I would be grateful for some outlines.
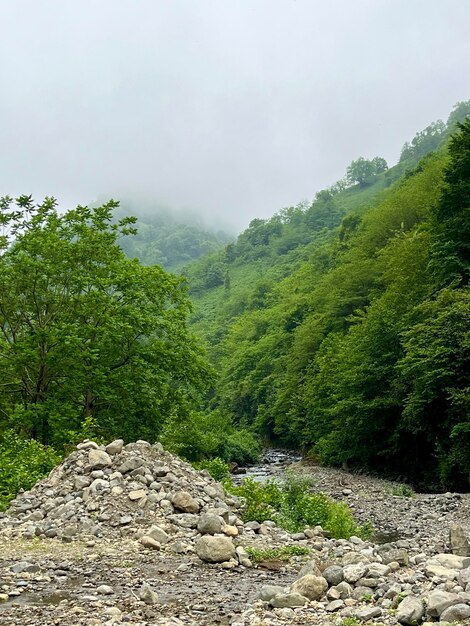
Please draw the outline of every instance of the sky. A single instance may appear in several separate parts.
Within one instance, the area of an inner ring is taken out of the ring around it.
[[[136,203],[188,210],[203,214],[209,223],[242,229],[255,217],[268,218],[280,209],[308,199],[343,176],[349,163],[358,157],[383,156],[391,166],[398,160],[403,143],[434,120],[447,118],[455,102],[470,99],[470,4],[469,0],[173,0],[0,0],[0,196],[32,193],[36,199],[53,194],[65,209],[101,198],[133,198]]]

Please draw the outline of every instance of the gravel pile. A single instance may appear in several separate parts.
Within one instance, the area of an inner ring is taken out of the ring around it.
[[[126,445],[120,439],[105,447],[88,440],[29,492],[19,494],[7,514],[0,518],[0,624],[19,626],[110,626],[121,623],[142,626],[189,626],[213,624],[251,626],[372,624],[470,623],[470,547],[464,530],[453,522],[462,510],[463,500],[454,494],[399,499],[364,477],[326,472],[323,486],[335,499],[348,501],[359,517],[377,518],[383,529],[400,530],[400,536],[383,543],[366,542],[355,536],[348,541],[331,539],[318,526],[291,535],[272,523],[243,522],[240,516],[243,502],[228,493],[205,472],[198,472],[159,445],[141,441]],[[309,555],[292,557],[288,563],[271,556],[254,566],[248,548],[266,549],[283,546],[301,546],[308,549]],[[440,529],[437,538],[430,535],[434,527]],[[426,516],[433,506],[435,517]]]

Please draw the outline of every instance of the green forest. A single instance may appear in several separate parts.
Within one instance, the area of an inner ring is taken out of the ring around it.
[[[399,164],[359,180],[351,175],[358,163],[352,162],[346,179],[317,194],[313,203],[284,209],[269,220],[255,220],[226,250],[185,268],[195,307],[191,320],[192,328],[203,337],[219,377],[209,405],[241,425],[251,427],[275,444],[301,448],[322,462],[374,471],[408,480],[421,489],[468,489],[470,468],[470,296],[468,282],[470,251],[470,120],[470,102],[457,104],[446,123],[435,122],[404,145]]]
[[[434,122],[404,145],[399,162],[390,168],[382,157],[353,160],[342,180],[316,194],[314,201],[283,209],[267,220],[255,219],[236,240],[190,226],[159,223],[159,218],[140,223],[115,201],[60,213],[53,197],[38,204],[28,195],[0,200],[0,503],[4,506],[19,487],[28,487],[83,437],[161,440],[165,446],[194,462],[213,457],[245,463],[256,459],[262,439],[266,444],[296,448],[320,462],[409,480],[418,490],[470,489],[470,101],[457,104],[446,122]]]

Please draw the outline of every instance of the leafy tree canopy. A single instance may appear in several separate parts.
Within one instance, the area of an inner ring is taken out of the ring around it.
[[[127,259],[118,244],[119,239],[134,232],[134,217],[113,222],[113,211],[118,205],[112,201],[95,209],[81,206],[64,214],[58,213],[54,198],[47,198],[39,205],[29,196],[22,196],[14,202],[9,196],[0,201],[1,248],[0,272],[0,430],[12,428],[46,444],[63,445],[91,428],[107,437],[155,437],[168,420],[186,414],[212,376],[201,350],[187,330],[186,321],[190,306],[181,278],[166,273],[160,266],[144,267],[136,260]]]

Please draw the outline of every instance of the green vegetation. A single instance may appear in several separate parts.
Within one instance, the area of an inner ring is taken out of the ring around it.
[[[184,421],[197,406],[202,394],[213,379],[213,371],[206,361],[202,350],[188,330],[186,322],[190,305],[182,279],[167,273],[158,266],[146,267],[126,257],[118,245],[118,239],[134,232],[134,219],[113,220],[114,201],[97,208],[80,207],[59,215],[54,199],[48,198],[36,206],[31,197],[23,196],[14,201],[7,197],[0,201],[0,367],[2,374],[0,389],[0,432],[3,437],[11,429],[26,444],[24,457],[31,464],[33,481],[58,458],[46,445],[63,454],[67,447],[86,436],[134,440],[140,438],[156,439],[170,421]],[[22,447],[11,438],[4,439],[5,462],[20,469],[10,477],[3,472],[0,480],[3,497],[30,483],[22,457]]]
[[[398,497],[408,498],[412,498],[416,496],[414,491],[410,486],[406,485],[398,485],[393,487],[392,487],[390,491],[391,495]]]
[[[16,495],[20,488],[29,489],[41,478],[53,469],[61,460],[60,455],[51,448],[43,445],[35,440],[22,438],[13,431],[9,430],[0,434],[0,511],[6,509],[8,504]]]
[[[123,218],[133,214],[137,219],[138,230],[134,237],[122,240],[120,244],[127,256],[131,258],[137,257],[143,265],[160,265],[169,271],[177,272],[184,264],[215,252],[221,249],[232,241],[233,237],[221,230],[209,230],[192,215],[177,213],[158,207],[140,206],[134,208],[135,203],[123,201],[115,216]]]
[[[160,440],[165,447],[171,451],[190,461],[201,461],[205,459],[213,459],[217,457],[226,462],[233,461],[239,464],[244,464],[256,461],[261,451],[261,446],[258,438],[248,429],[234,426],[226,415],[218,411],[197,412],[193,411],[179,418],[168,421],[164,427],[160,436]]]
[[[269,220],[254,219],[234,243],[225,236],[175,223],[166,229],[159,218],[143,218],[140,237],[131,241],[127,235],[135,235],[135,218],[116,215],[117,203],[59,213],[52,197],[37,206],[29,196],[0,199],[0,433],[1,443],[0,490],[3,506],[19,486],[25,487],[46,471],[75,442],[83,437],[161,440],[164,445],[193,462],[212,458],[243,463],[256,460],[262,440],[308,450],[323,462],[371,470],[402,477],[417,488],[467,490],[470,485],[470,101],[458,103],[445,123],[437,121],[404,145],[399,164],[389,168],[383,159],[358,159],[351,164],[346,177],[307,202],[281,210]],[[242,488],[250,519],[274,519],[290,530],[320,523],[336,537],[368,531],[356,527],[348,511],[297,483],[256,485],[247,481]],[[177,268],[200,255],[205,256],[186,265],[181,278],[168,273],[154,262]],[[212,471],[222,471],[222,464],[215,460]]]
[[[310,554],[310,549],[304,546],[284,546],[276,548],[266,549],[265,550],[256,548],[248,547],[246,549],[251,561],[255,564],[269,560],[274,560],[289,561],[292,556],[304,556]]]
[[[193,464],[196,470],[207,470],[212,477],[217,481],[224,483],[228,482],[230,479],[230,473],[228,464],[219,457],[216,457],[211,459],[207,459]]]
[[[254,521],[262,522],[268,520],[274,521],[281,527],[291,532],[301,532],[307,527],[314,527],[319,525],[334,538],[348,538],[354,535],[359,536],[365,539],[372,537],[373,529],[370,524],[358,525],[352,516],[350,509],[343,503],[336,503],[323,493],[310,493],[311,484],[309,480],[290,474],[282,484],[272,480],[261,483],[249,478],[244,479],[240,486],[228,485],[229,490],[236,495],[243,497],[246,503],[244,508],[243,517],[244,521]]]
[[[206,343],[211,360],[220,373],[214,394],[209,397],[209,406],[228,416],[233,423],[255,428],[261,436],[277,443],[309,450],[325,463],[366,469],[403,477],[417,488],[467,490],[470,486],[469,361],[470,295],[470,121],[458,125],[470,112],[470,102],[458,103],[446,124],[438,123],[418,134],[399,164],[375,175],[368,183],[349,186],[343,181],[318,194],[314,202],[283,210],[269,220],[253,220],[247,230],[225,250],[184,268],[195,305],[190,324]],[[211,286],[213,269],[230,281]]]

